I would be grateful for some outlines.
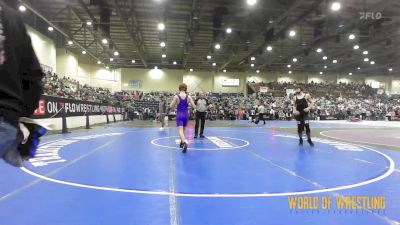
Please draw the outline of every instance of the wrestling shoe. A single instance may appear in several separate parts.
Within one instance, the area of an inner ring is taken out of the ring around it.
[[[307,142],[311,145],[309,146],[314,147],[314,144],[311,139],[308,139]]]
[[[183,148],[182,146],[183,150],[182,148],[182,153],[186,153],[187,151],[188,145],[185,141],[183,144]]]

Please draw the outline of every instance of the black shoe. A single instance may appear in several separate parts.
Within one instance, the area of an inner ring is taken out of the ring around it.
[[[201,133],[200,138],[204,138],[206,137],[202,134]]]
[[[180,143],[180,148],[183,148],[183,142]]]
[[[309,146],[314,147],[314,144],[311,139],[308,139],[307,142],[311,145]]]
[[[194,135],[194,138],[198,138],[198,135]]]
[[[186,142],[183,143],[183,148],[182,153],[186,153],[187,151],[188,146]]]
[[[303,138],[299,139],[299,146],[302,146],[303,144],[303,139],[301,139]]]

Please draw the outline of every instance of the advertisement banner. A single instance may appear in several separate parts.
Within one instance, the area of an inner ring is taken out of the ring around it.
[[[68,99],[64,98],[42,95],[41,99],[40,99],[38,108],[36,109],[32,118],[37,119],[54,118],[58,118],[62,116],[62,109],[65,109],[66,117],[85,116],[87,112],[90,115],[101,115],[106,114],[107,111],[110,114],[114,113],[119,114],[124,112],[124,109],[121,107],[116,107],[106,104],[85,101],[72,99]]]

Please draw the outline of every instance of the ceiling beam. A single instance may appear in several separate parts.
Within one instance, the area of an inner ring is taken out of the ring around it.
[[[339,31],[335,32],[335,33],[328,36],[323,37],[325,36],[315,38],[312,43],[307,49],[303,49],[280,61],[285,62],[289,60],[293,57],[294,57],[298,56],[302,54],[306,51],[310,51],[316,47],[320,46],[324,43],[333,39],[339,35],[342,35],[354,29],[355,28],[360,27],[369,23],[372,23],[376,21],[374,20],[360,20],[359,18],[359,14],[358,12],[354,14],[354,18],[356,18],[352,21],[348,21],[345,23],[350,24],[344,27]],[[393,0],[381,0],[381,1],[377,3],[372,7],[368,9],[365,10],[374,12],[379,11],[383,11],[383,10],[388,4],[392,3]],[[267,65],[265,64],[264,64],[260,67],[264,67]],[[301,69],[302,67],[298,68],[296,69]],[[344,52],[348,50],[346,48],[346,50]]]
[[[129,25],[128,26],[128,22],[119,5],[118,4],[117,0],[112,0],[113,5],[122,22],[123,25],[127,32],[128,32],[129,36],[133,42],[134,47],[135,45],[136,51],[136,52],[139,56],[141,60],[145,67],[147,67],[147,64],[145,56],[145,52],[143,52],[143,47],[138,43],[144,43],[138,38],[142,36],[140,35],[135,36],[133,31]],[[135,16],[134,12],[132,11],[131,17],[134,18]],[[136,30],[136,33],[138,33],[138,27],[134,30]],[[135,20],[137,19],[133,19],[133,21]]]
[[[192,43],[193,41],[193,36],[192,32],[193,28],[193,16],[192,14],[195,10],[196,4],[196,0],[192,0],[192,6],[191,11],[189,17],[189,21],[186,35],[185,40],[183,51],[183,68],[186,68],[189,58],[190,44],[188,41],[190,39]]]
[[[50,26],[54,28],[56,30],[62,35],[75,43],[78,47],[87,52],[87,54],[94,58],[95,60],[99,61],[99,59],[95,54],[90,51],[71,36],[69,35],[67,31],[64,30],[52,22],[40,12],[30,5],[30,3],[25,0],[20,0],[21,4],[22,2],[26,8],[38,17],[40,18]]]
[[[99,38],[92,29],[89,29],[89,32],[94,40],[97,41],[98,45],[95,46],[100,46],[100,47],[103,53],[104,52],[104,48]],[[69,10],[70,9],[72,14],[79,20],[82,25],[81,27],[77,32],[83,29],[84,24],[85,22],[78,14],[73,7],[69,6]],[[72,35],[73,36],[75,35],[75,31]],[[110,53],[108,51],[108,53],[110,57]]]
[[[253,37],[257,37],[271,31],[277,27],[280,23],[287,19],[288,16],[294,11],[305,4],[306,0],[298,0],[292,4],[289,9],[275,20],[273,24],[269,24],[266,28],[263,28]],[[321,1],[317,0],[316,0],[310,8],[310,10],[308,10],[297,18],[295,20],[291,21],[284,26],[273,36],[273,40],[269,40],[270,44],[274,41],[279,39],[279,35],[281,32],[285,32],[285,31],[296,23],[301,21],[309,14],[313,11],[315,6],[319,5]],[[263,51],[268,42],[266,39],[263,44],[258,47],[257,49],[253,51],[245,57],[241,59],[239,64],[243,64],[248,58],[256,54],[261,50]],[[235,56],[235,54],[233,54],[228,58],[227,62],[219,69],[223,69],[227,67],[233,60]]]

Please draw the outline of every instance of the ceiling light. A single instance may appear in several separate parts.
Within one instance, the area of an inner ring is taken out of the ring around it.
[[[24,5],[20,5],[19,7],[19,11],[24,12],[26,11],[26,7]]]
[[[52,32],[53,30],[54,32],[54,28],[50,26],[48,27],[48,31]]]
[[[110,58],[110,61],[113,62],[114,60],[114,58]]]
[[[291,68],[291,65],[287,65],[288,68]]]
[[[367,51],[363,51],[363,54],[366,55],[370,52]]]
[[[73,45],[73,41],[68,41],[68,45]]]
[[[373,65],[375,64],[375,61],[371,61],[370,64]]]
[[[388,71],[392,72],[394,70],[391,68],[389,68]]]
[[[260,70],[257,70],[256,73],[260,73]]]
[[[191,68],[190,71],[191,72],[195,71]]]
[[[257,59],[255,57],[251,57],[251,61],[255,61]]]
[[[132,60],[131,63],[134,64],[136,63],[136,60]]]
[[[320,49],[319,47],[316,51],[317,53],[321,53],[322,51],[321,47]]]
[[[293,62],[297,62],[298,61],[297,58],[293,58]]]
[[[97,61],[97,64],[101,64],[101,61]]]
[[[359,49],[359,45],[354,45],[353,48],[354,49],[356,50]]]
[[[162,58],[166,58],[168,56],[166,54],[162,54]]]
[[[345,25],[341,24],[337,27],[341,28],[344,27],[344,26]]]
[[[215,67],[216,65],[215,61],[212,65]]]
[[[293,30],[292,29],[289,33],[290,38],[291,37],[294,37],[296,34],[297,33]]]
[[[157,70],[158,68],[158,66],[156,66],[153,68]]]
[[[108,66],[106,66],[106,69],[110,69],[110,67]]]
[[[92,26],[92,21],[88,21],[85,23],[89,26]]]
[[[351,76],[352,75],[353,75],[351,72],[347,74]]]
[[[177,65],[177,62],[175,61],[173,61],[173,65]]]
[[[327,69],[328,68],[325,64],[324,68]]]
[[[364,62],[368,62],[369,60],[369,58],[364,58]]]
[[[362,68],[358,67],[356,68],[359,70]]]
[[[326,60],[329,58],[327,56],[322,56],[324,57],[321,59]]]
[[[289,74],[292,74],[292,71],[288,71]]]
[[[338,2],[333,2],[331,5],[331,10],[334,11],[339,11],[341,7],[341,4]]]
[[[86,55],[84,54],[88,53],[84,50],[82,52],[82,54]]]
[[[211,55],[207,55],[207,59],[211,59],[213,57]]]
[[[254,67],[255,65],[256,64],[251,64],[251,67]]]
[[[272,51],[272,46],[267,46],[267,51]]]
[[[335,65],[337,62],[336,58],[335,60],[332,61]]]
[[[159,23],[157,27],[158,27],[158,30],[163,31],[165,28],[165,24],[163,23]]]
[[[347,37],[351,40],[355,39],[355,35],[353,34],[351,34]]]
[[[102,38],[102,43],[104,44],[108,44],[108,40],[104,38],[103,40]]]
[[[221,45],[219,44],[215,44],[215,49],[217,49],[217,50],[221,48]]]
[[[227,28],[226,31],[226,33],[231,34],[232,33],[232,29],[231,28]]]
[[[318,73],[321,75],[324,73],[321,71]]]
[[[228,71],[225,69],[222,71],[225,73]]]
[[[114,54],[114,56],[119,56],[119,52],[117,51],[115,51]]]
[[[247,4],[250,6],[252,6],[256,4],[257,2],[257,0],[247,0]]]
[[[160,45],[161,47],[165,47],[166,45],[166,43],[165,42],[161,42]]]

